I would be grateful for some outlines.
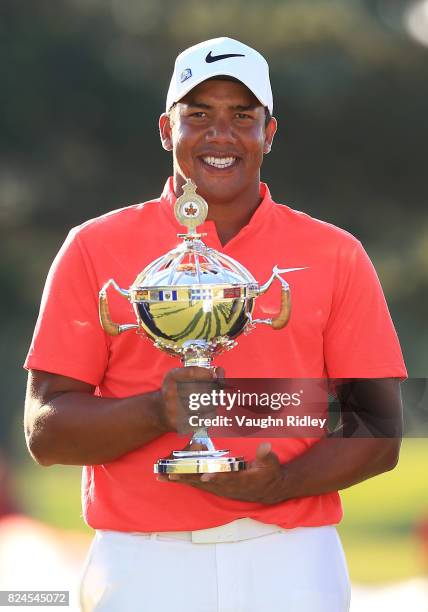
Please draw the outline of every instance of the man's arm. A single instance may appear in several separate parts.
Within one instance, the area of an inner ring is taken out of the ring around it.
[[[200,476],[179,475],[161,476],[160,480],[182,482],[225,497],[268,504],[278,503],[290,499],[327,493],[343,489],[394,468],[398,460],[401,438],[402,407],[399,381],[395,379],[384,379],[380,381],[371,381],[371,387],[364,383],[356,388],[351,395],[347,395],[348,407],[352,406],[358,410],[357,421],[361,419],[371,433],[366,433],[364,437],[330,437],[322,439],[303,454],[281,466],[277,457],[271,450],[270,444],[264,443],[260,445],[255,461],[245,471],[223,474],[207,474]],[[350,409],[345,418],[348,424],[354,417]],[[386,430],[383,422],[385,417],[388,423]],[[364,399],[366,405],[357,404]],[[382,426],[382,430],[376,429]]]
[[[301,497],[309,489],[315,494],[343,489],[394,468],[398,461],[402,435],[402,405],[399,379],[363,379],[346,382],[338,386],[337,393],[341,408],[342,426],[328,438],[322,440],[307,453],[283,467],[284,479],[293,497]],[[315,476],[316,472],[321,470],[326,473]],[[308,479],[307,474],[314,474],[313,478]]]
[[[24,422],[27,445],[34,459],[42,465],[64,464],[73,465],[93,465],[111,461],[146,444],[165,433],[177,431],[178,382],[192,380],[212,380],[217,374],[211,370],[190,367],[170,370],[166,375],[160,390],[126,398],[100,398],[93,395],[94,387],[82,381],[42,371],[33,370],[29,372],[25,406]]]
[[[398,461],[400,445],[400,439],[376,439],[372,438],[344,439],[327,438],[322,440],[303,455],[282,467],[285,499],[322,494],[347,488],[372,477],[390,470],[394,468]]]

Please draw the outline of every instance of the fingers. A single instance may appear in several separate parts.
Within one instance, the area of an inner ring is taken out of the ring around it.
[[[219,379],[217,380],[224,379],[225,377],[225,372],[224,368],[220,367],[221,366],[217,366],[213,368],[214,378]]]
[[[200,396],[209,394],[218,383],[217,381],[224,376],[224,370],[220,368],[205,368],[194,366],[171,369],[164,377],[161,390],[162,404],[162,419],[168,429],[182,433],[189,433],[193,430],[189,422],[189,417],[197,409],[202,416],[215,416],[215,407],[211,406],[209,402],[198,402],[195,407],[190,405],[190,400],[193,395],[193,405]]]
[[[256,460],[258,460],[262,461],[266,459],[271,452],[272,451],[272,447],[270,443],[268,442],[262,442],[258,447],[256,451]]]
[[[204,485],[208,481],[203,479],[204,476],[207,476],[207,474],[199,475],[201,474],[169,474],[166,479],[167,480],[162,479],[165,483],[166,481],[173,482],[180,482],[187,485],[196,487]]]
[[[214,473],[192,474],[182,474],[175,473],[171,474],[167,474],[157,475],[157,480],[161,482],[181,482],[188,485],[195,486],[202,485],[210,482],[214,485],[214,482],[221,481],[222,477],[226,482],[229,477],[229,472],[226,476],[224,473]]]
[[[224,377],[224,370],[218,367],[214,368],[205,368],[194,366],[187,366],[189,367],[176,368],[169,371],[167,375],[172,377],[176,381],[209,381]]]
[[[264,467],[273,467],[277,468],[279,465],[279,461],[277,456],[272,450],[272,445],[268,442],[262,442],[258,447],[256,451],[256,456],[253,465],[255,468]]]

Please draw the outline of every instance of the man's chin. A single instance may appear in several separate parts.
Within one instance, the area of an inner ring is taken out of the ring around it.
[[[207,201],[208,205],[213,204],[228,204],[234,201],[239,193],[239,190],[223,190],[225,189],[207,190],[197,188],[197,193],[203,197]]]
[[[235,182],[217,179],[210,182],[196,178],[194,179],[197,189],[197,193],[207,200],[207,202],[226,203],[234,199],[239,193],[241,191],[239,187]]]
[[[236,176],[227,175],[211,176],[206,177],[206,173],[196,172],[189,172],[188,177],[195,183],[197,194],[204,198],[209,203],[222,203],[226,204],[235,199],[242,191],[242,186]],[[186,180],[182,174],[180,173],[177,187],[184,184]],[[179,188],[180,193],[176,194],[181,196],[181,188]]]

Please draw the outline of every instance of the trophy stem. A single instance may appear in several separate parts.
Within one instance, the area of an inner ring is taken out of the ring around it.
[[[198,427],[194,432],[192,437],[185,450],[175,451],[168,457],[158,460],[154,466],[155,473],[208,473],[238,471],[246,468],[246,464],[242,456],[234,457],[228,456],[229,450],[217,450],[210,438],[206,427]],[[215,345],[203,339],[193,339],[183,343],[181,355],[182,361],[185,367],[195,366],[208,368],[212,368]]]
[[[185,367],[195,366],[207,368],[212,368],[213,355],[209,345],[204,339],[196,339],[184,343],[183,347],[184,351],[182,359]],[[214,444],[209,436],[207,427],[200,427],[195,430],[189,445],[189,453],[194,452],[191,447],[202,447],[204,452],[211,451],[216,451]]]
[[[183,365],[186,367],[194,366],[208,368],[208,369],[212,367],[212,357],[196,356],[192,357],[188,357],[186,356],[183,361]]]
[[[192,445],[204,446],[204,450],[211,451],[216,451],[215,447],[210,437],[209,436],[207,428],[201,427],[194,431],[192,438],[189,444],[189,450],[192,451]]]

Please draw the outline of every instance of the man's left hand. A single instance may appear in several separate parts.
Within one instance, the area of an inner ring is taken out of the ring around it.
[[[284,491],[284,478],[283,469],[279,462],[277,455],[272,452],[270,443],[264,442],[257,449],[255,459],[248,465],[247,469],[236,472],[210,473],[201,474],[181,474],[159,475],[158,480],[164,482],[177,482],[195,487],[209,492],[219,496],[245,501],[267,504],[274,504],[285,500],[287,496]]]

